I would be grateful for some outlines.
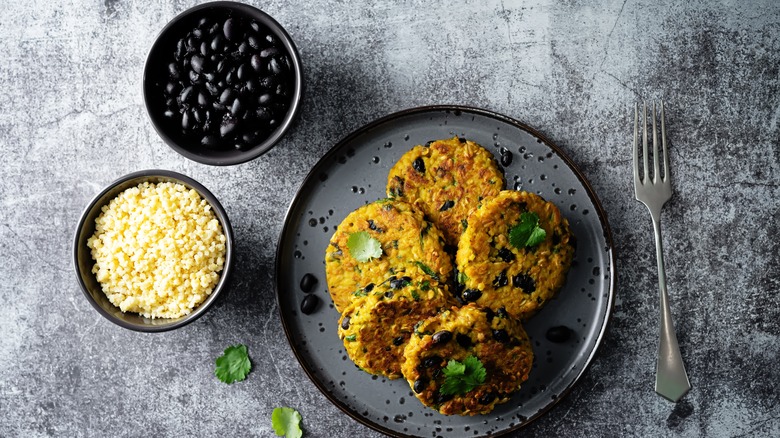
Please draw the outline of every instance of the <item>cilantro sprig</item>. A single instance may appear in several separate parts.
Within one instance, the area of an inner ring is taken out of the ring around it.
[[[381,257],[382,253],[381,243],[376,239],[370,236],[368,232],[364,231],[351,233],[347,240],[347,247],[351,255],[359,262],[366,262],[372,259]]]
[[[486,376],[486,370],[480,360],[476,357],[472,355],[466,358],[461,362],[451,359],[446,367],[442,370],[445,376],[445,380],[439,390],[441,394],[448,395],[464,394],[485,382]]]
[[[238,381],[244,380],[251,369],[251,363],[248,354],[247,346],[241,344],[231,346],[224,350],[223,355],[216,359],[216,364],[215,375],[221,381],[228,384]]]
[[[279,436],[284,436],[287,438],[301,438],[303,433],[300,425],[302,418],[300,413],[293,408],[285,407],[276,407],[272,413],[272,426],[276,435]]]
[[[519,222],[510,230],[509,240],[512,245],[519,249],[536,246],[544,240],[546,236],[545,230],[539,226],[539,216],[533,212],[525,212],[521,214]]]

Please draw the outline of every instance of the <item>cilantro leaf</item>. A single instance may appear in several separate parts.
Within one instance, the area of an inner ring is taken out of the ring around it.
[[[517,248],[532,247],[542,242],[546,236],[546,231],[539,226],[539,218],[537,214],[532,212],[525,212],[520,215],[520,220],[510,231],[509,239],[511,244]]]
[[[301,414],[293,408],[285,407],[276,407],[272,413],[272,426],[277,436],[284,436],[288,438],[298,438],[302,437],[302,430],[300,426],[300,423],[302,419]]]
[[[445,380],[439,390],[441,394],[448,395],[464,394],[483,384],[486,378],[486,371],[483,365],[479,359],[472,355],[468,357],[461,362],[451,359],[446,367],[442,370],[445,376]]]
[[[457,274],[457,282],[460,284],[465,284],[468,280],[469,282],[469,277],[464,273],[459,271]]]
[[[224,350],[223,355],[216,359],[216,365],[215,374],[219,380],[225,383],[230,384],[234,382],[244,380],[251,369],[251,365],[246,346],[241,344],[231,346]]]
[[[366,262],[374,258],[379,258],[382,254],[382,250],[380,242],[376,239],[370,236],[368,232],[364,231],[361,231],[350,234],[347,240],[347,245],[349,252],[354,258],[360,262]]]
[[[435,271],[429,267],[425,264],[419,261],[415,261],[414,263],[426,274],[433,278],[433,279],[437,281],[440,279],[439,278]]]

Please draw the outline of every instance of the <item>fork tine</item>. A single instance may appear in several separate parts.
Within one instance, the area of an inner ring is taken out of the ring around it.
[[[668,155],[667,150],[665,130],[665,124],[664,103],[661,99],[661,135],[662,139],[663,161],[664,169],[663,178],[662,182],[670,182],[670,171]]]
[[[638,111],[638,103],[636,103],[635,106],[634,134],[633,151],[633,169],[634,181],[635,187],[641,183],[639,176],[638,151],[638,126],[639,122]]]
[[[648,166],[648,145],[647,122],[647,107],[646,102],[643,105],[643,120],[642,124],[643,134],[643,170],[642,181],[648,181],[648,173],[649,175]]]
[[[656,122],[656,104],[653,100],[652,115],[653,143],[652,151],[653,155],[653,176],[652,181],[654,183],[660,180],[659,164],[658,155],[658,142]]]

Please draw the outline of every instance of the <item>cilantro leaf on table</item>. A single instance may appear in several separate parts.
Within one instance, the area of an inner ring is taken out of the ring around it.
[[[216,365],[215,374],[219,380],[225,383],[230,384],[234,382],[244,380],[251,369],[251,365],[246,346],[241,344],[231,346],[224,350],[223,355],[216,359]]]
[[[511,228],[509,238],[511,244],[517,248],[532,247],[537,245],[543,241],[546,236],[545,230],[539,226],[539,218],[537,214],[532,212],[525,212],[521,214],[519,222],[515,226]]]
[[[276,435],[279,436],[284,436],[287,438],[300,438],[303,433],[300,425],[302,418],[300,413],[295,409],[287,407],[276,407],[272,413],[272,426]]]
[[[347,245],[350,255],[360,262],[367,262],[374,258],[379,258],[382,254],[382,250],[380,242],[376,239],[370,236],[368,232],[364,231],[361,231],[350,234],[347,240]]]
[[[441,394],[448,395],[464,394],[484,383],[486,376],[486,370],[480,360],[472,354],[461,362],[453,359],[449,361],[448,365],[442,370],[445,376],[445,380],[439,390]]]

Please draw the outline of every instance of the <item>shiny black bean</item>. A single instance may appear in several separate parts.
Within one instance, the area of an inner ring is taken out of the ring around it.
[[[233,116],[237,117],[242,112],[243,108],[243,106],[239,98],[236,98],[231,106],[230,111]]]
[[[472,302],[477,300],[481,297],[482,293],[482,292],[476,289],[467,289],[463,291],[462,296],[463,300],[467,302]]]
[[[233,89],[227,88],[221,94],[219,99],[219,103],[226,105],[231,104],[232,102],[236,97],[235,91]]]
[[[313,294],[309,294],[304,297],[301,303],[300,309],[302,313],[308,315],[314,312],[319,302],[319,298]]]
[[[367,293],[368,293],[372,291],[374,287],[374,284],[372,283],[370,283],[364,287],[364,291]]]
[[[567,341],[571,338],[572,330],[565,326],[555,326],[548,329],[545,336],[547,340],[556,343],[562,343]]]
[[[500,274],[495,277],[492,283],[493,287],[497,288],[502,287],[508,285],[509,281],[507,277],[507,271],[503,270]]]
[[[168,66],[169,77],[174,80],[179,79],[180,75],[180,71],[178,66],[175,62],[171,62]]]
[[[458,139],[460,143],[466,143],[467,141],[468,140],[462,137],[459,137]]]
[[[250,24],[250,28],[254,31],[256,32],[260,32],[261,27],[260,26],[256,21],[252,21]]]
[[[212,51],[211,50],[210,45],[205,41],[204,40],[201,44],[200,49],[200,53],[204,56],[210,56]]]
[[[199,74],[194,71],[195,70],[190,70],[188,76],[189,74],[189,79],[192,84],[199,85],[205,82],[203,77]]]
[[[441,212],[448,210],[454,206],[455,204],[456,203],[452,200],[448,200],[444,202],[444,204],[440,207],[439,211],[443,211]]]
[[[255,49],[260,49],[260,39],[254,35],[250,35],[247,39],[247,44],[248,42],[249,46]]]
[[[205,107],[209,105],[211,100],[207,94],[208,93],[200,92],[198,95],[197,101],[199,106]]]
[[[449,342],[453,337],[452,332],[446,330],[442,330],[437,332],[432,335],[432,340],[434,344],[445,344]]]
[[[511,165],[513,157],[512,152],[505,148],[501,148],[500,158],[500,162],[502,166],[507,167]]]
[[[229,118],[222,121],[220,128],[220,136],[224,137],[228,136],[234,133],[234,132],[238,126],[238,120]]]
[[[243,36],[243,31],[241,30],[241,26],[238,19],[231,17],[226,20],[223,26],[223,32],[225,37],[230,41],[234,42],[240,40]]]
[[[251,68],[244,64],[241,64],[238,68],[236,72],[237,78],[240,80],[244,81],[248,79],[249,77],[249,69]]]
[[[413,162],[412,166],[417,172],[422,173],[424,174],[426,169],[425,168],[425,163],[422,157],[417,157]]]
[[[166,118],[172,118],[175,116],[175,112],[169,109],[163,113]]]
[[[260,72],[263,70],[264,66],[264,62],[261,57],[257,54],[254,54],[250,59],[250,64],[252,67],[256,72]]]
[[[446,402],[451,400],[454,396],[455,395],[449,394],[443,394],[440,392],[436,392],[433,399],[433,403],[436,405],[442,404]]]
[[[171,96],[175,96],[179,94],[182,88],[180,84],[177,82],[169,82],[166,86],[166,91],[167,95]]]
[[[191,120],[190,113],[186,110],[182,115],[181,125],[183,130],[187,131],[191,130],[194,126],[194,120]]]
[[[523,292],[529,294],[535,291],[536,287],[534,279],[528,275],[520,273],[512,277],[512,283],[513,287],[522,289]]]
[[[213,96],[216,96],[221,93],[220,89],[214,84],[210,81],[205,84],[205,87],[209,93]]]
[[[392,291],[386,291],[383,296],[388,299],[394,298],[393,297],[394,295]]]
[[[349,329],[351,316],[344,316],[344,317],[341,322],[341,327],[344,331],[345,330]]]
[[[429,382],[427,378],[422,377],[414,382],[413,384],[413,388],[414,392],[419,394],[420,393],[427,387]]]
[[[277,45],[277,39],[274,35],[270,34],[265,35],[265,39],[269,44],[273,45]]]
[[[498,257],[504,261],[505,262],[510,262],[514,261],[516,257],[515,256],[513,252],[507,248],[501,248],[498,252]]]
[[[311,293],[314,287],[318,281],[316,277],[310,273],[306,273],[302,278],[300,283],[300,287],[303,292],[307,293]]]
[[[270,47],[270,48],[263,49],[259,54],[261,58],[269,58],[278,55],[280,52],[278,48],[274,47]]]
[[[479,404],[487,405],[491,403],[495,400],[496,396],[496,394],[491,392],[484,394],[478,399]]]
[[[203,32],[201,29],[197,28],[195,29],[193,29],[191,33],[193,37],[199,39],[203,36]]]
[[[424,359],[421,364],[425,368],[437,368],[441,366],[442,359],[438,356],[434,355]]]
[[[509,335],[507,331],[503,329],[497,329],[492,331],[493,337],[496,340],[502,343],[509,343],[510,339]]]
[[[204,64],[205,61],[203,57],[199,55],[194,55],[190,60],[190,65],[192,69],[194,72],[199,74],[203,72]]]
[[[399,336],[393,339],[393,345],[398,346],[402,345],[405,341],[406,340],[404,336]]]
[[[204,17],[199,20],[198,24],[198,28],[205,30],[207,30],[210,26],[211,28],[212,23],[211,19],[207,17]]]
[[[194,97],[195,92],[194,94],[193,87],[191,86],[187,86],[189,87],[184,88],[179,95],[179,101],[183,104],[189,104]]]
[[[212,38],[210,45],[210,48],[215,52],[220,52],[223,50],[224,46],[224,39],[222,35],[218,34]]]
[[[192,115],[196,122],[200,125],[202,125],[206,120],[206,115],[205,111],[201,108],[197,108],[193,110]]]
[[[184,39],[181,39],[177,41],[176,50],[175,49],[174,59],[178,62],[182,61],[186,53],[186,50],[185,43]]]
[[[244,42],[240,44],[237,49],[239,53],[244,54],[248,53],[251,49],[247,42]]]
[[[493,313],[492,309],[485,307],[483,310],[486,315],[486,320],[489,322],[491,322],[495,316],[494,311]]]
[[[268,65],[268,69],[269,73],[276,75],[281,74],[283,71],[283,67],[281,63],[275,58],[273,58],[269,61]]]

